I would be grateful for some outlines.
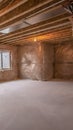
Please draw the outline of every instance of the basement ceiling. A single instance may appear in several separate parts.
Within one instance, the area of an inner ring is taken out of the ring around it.
[[[72,14],[66,11],[63,6],[67,0],[0,0],[0,44],[18,45],[22,45],[29,42],[33,42],[35,37],[38,41],[48,41],[52,42],[57,41],[61,41],[65,40],[72,39],[72,23],[70,20],[71,17],[72,19]]]

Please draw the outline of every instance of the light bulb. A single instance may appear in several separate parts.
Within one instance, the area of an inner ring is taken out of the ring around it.
[[[34,42],[38,41],[36,40],[38,39],[34,38]]]

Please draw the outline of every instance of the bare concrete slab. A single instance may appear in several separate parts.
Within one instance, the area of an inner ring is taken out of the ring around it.
[[[49,82],[34,81],[28,80],[18,80],[20,81],[15,81],[11,82],[3,83],[0,84],[0,130],[73,130],[73,82],[55,82],[57,81]]]

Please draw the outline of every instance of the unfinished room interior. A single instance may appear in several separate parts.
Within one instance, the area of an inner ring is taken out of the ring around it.
[[[73,0],[0,0],[0,130],[73,130]]]

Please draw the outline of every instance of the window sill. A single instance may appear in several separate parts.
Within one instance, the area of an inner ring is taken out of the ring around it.
[[[9,71],[13,70],[11,69],[2,69],[4,70],[0,70],[0,72]]]

